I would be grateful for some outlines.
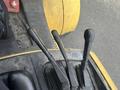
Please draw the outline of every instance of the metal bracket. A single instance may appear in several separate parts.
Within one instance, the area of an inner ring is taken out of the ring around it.
[[[3,0],[8,10],[8,12],[18,13],[20,10],[20,4],[19,0]]]

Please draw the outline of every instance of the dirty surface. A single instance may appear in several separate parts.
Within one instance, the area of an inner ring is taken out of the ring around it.
[[[65,46],[65,47],[82,48],[83,48],[84,41],[83,36],[84,30],[88,28],[91,28],[95,30],[96,37],[95,38],[92,50],[96,52],[98,56],[112,78],[113,80],[116,84],[119,89],[120,87],[120,53],[119,55],[120,49],[120,41],[119,43],[120,37],[120,4],[120,0],[85,0],[81,0],[81,16],[79,24],[76,31],[73,33],[66,35],[65,36],[63,39]]]

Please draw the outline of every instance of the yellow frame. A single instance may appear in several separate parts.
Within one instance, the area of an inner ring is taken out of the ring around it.
[[[43,0],[43,6],[46,19],[50,32],[52,30],[57,30],[60,35],[73,31],[74,31],[78,23],[80,16],[80,0]]]
[[[94,52],[90,52],[90,56],[97,66],[102,75],[106,81],[109,86],[111,90],[118,90],[115,84],[112,80],[108,73],[104,67],[100,60]]]

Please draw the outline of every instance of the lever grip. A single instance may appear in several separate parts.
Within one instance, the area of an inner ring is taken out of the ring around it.
[[[92,45],[95,35],[93,30],[91,29],[87,29],[84,34],[85,43],[84,46],[83,59],[82,65],[83,71],[85,69],[87,65],[85,64],[87,64],[89,55]]]
[[[84,38],[86,42],[92,43],[94,39],[95,35],[93,30],[91,29],[87,29],[84,34]]]

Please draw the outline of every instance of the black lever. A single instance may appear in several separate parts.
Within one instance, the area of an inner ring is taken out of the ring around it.
[[[63,44],[57,31],[55,29],[54,31],[53,29],[52,34],[55,40],[56,41],[59,48],[62,54],[64,59],[65,59],[67,70],[68,75],[71,86],[71,89],[73,90],[77,90],[79,86],[77,79],[77,75],[76,74],[75,69],[72,63],[70,63],[64,48]]]
[[[89,55],[91,48],[94,37],[94,34],[92,30],[91,29],[87,29],[84,34],[85,43],[84,46],[83,59],[81,63],[81,65],[77,66],[76,69],[77,74],[79,83],[80,84],[80,88],[84,88],[85,87],[87,83],[86,82],[87,78],[86,77],[87,73],[86,75],[86,68],[88,60]]]
[[[62,71],[55,61],[54,57],[53,57],[46,47],[41,39],[38,35],[35,30],[33,30],[27,23],[26,24],[22,18],[20,18],[22,23],[23,23],[27,30],[29,34],[33,40],[34,42],[35,40],[35,42],[47,57],[48,59],[51,63],[54,68],[59,80],[60,80],[60,82],[62,86],[62,90],[70,90],[70,86],[69,81],[67,77],[64,72],[65,71]]]
[[[95,36],[93,30],[89,29],[87,29],[84,34],[84,36],[85,42],[84,47],[83,60],[81,66],[82,64],[82,69],[84,70],[86,68],[88,60],[89,55],[92,45],[93,41]]]

